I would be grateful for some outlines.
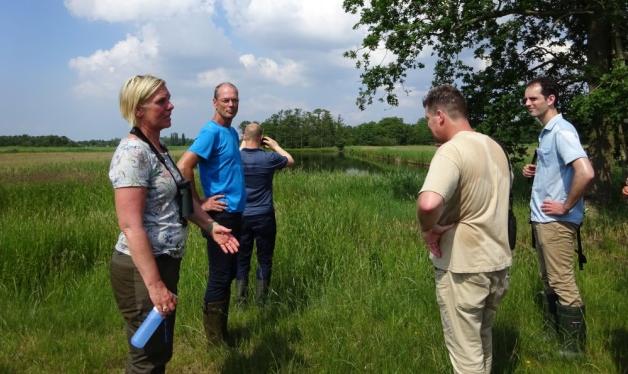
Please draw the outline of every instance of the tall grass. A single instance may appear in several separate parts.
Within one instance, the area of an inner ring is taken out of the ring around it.
[[[275,204],[279,223],[270,302],[266,308],[231,309],[229,327],[236,339],[236,347],[207,350],[204,343],[200,309],[207,273],[205,243],[195,228],[191,230],[181,274],[174,357],[169,366],[171,372],[414,372],[437,373],[450,371],[434,294],[433,269],[415,229],[415,195],[422,182],[424,171],[349,176],[341,172],[306,172],[298,169],[279,173],[275,180]],[[62,153],[34,162],[29,153],[6,163],[6,155],[0,155],[0,349],[0,372],[120,372],[124,366],[126,347],[122,319],[115,306],[108,278],[108,261],[118,233],[111,189],[107,176],[109,155],[105,154],[67,161]],[[570,363],[557,356],[557,343],[543,337],[540,314],[532,300],[539,286],[535,255],[530,249],[524,188],[514,204],[520,224],[509,292],[498,312],[494,335],[495,357],[494,372],[545,373],[625,372],[628,337],[627,265],[625,205],[598,210],[588,215],[583,234],[589,262],[584,272],[576,272],[588,308],[588,353],[584,359]]]
[[[422,166],[427,166],[431,160],[436,149],[436,146],[420,145],[412,145],[410,146],[394,146],[390,147],[368,146],[351,146],[345,148],[345,153],[350,156],[373,160],[377,160],[382,162],[400,164],[406,164]]]

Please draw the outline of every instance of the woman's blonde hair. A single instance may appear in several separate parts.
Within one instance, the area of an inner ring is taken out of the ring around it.
[[[136,126],[136,111],[137,107],[145,103],[160,87],[165,85],[165,81],[159,78],[149,75],[137,75],[128,79],[123,85],[120,91],[119,97],[120,111],[122,115],[131,125]]]

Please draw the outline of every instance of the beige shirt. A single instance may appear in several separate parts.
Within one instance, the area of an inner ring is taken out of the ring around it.
[[[454,227],[443,234],[440,241],[442,257],[438,258],[431,255],[434,266],[440,269],[458,273],[475,273],[501,270],[511,265],[511,253],[508,243],[507,223],[510,185],[510,175],[506,157],[500,145],[487,136],[473,131],[464,131],[458,133],[446,143],[439,147],[430,164],[429,170],[420,192],[429,191],[437,193],[444,198],[445,208],[439,224],[444,225],[454,223]]]

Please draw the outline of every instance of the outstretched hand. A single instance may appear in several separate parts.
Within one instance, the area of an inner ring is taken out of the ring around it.
[[[237,253],[239,248],[239,243],[235,237],[231,233],[232,230],[221,225],[217,223],[213,225],[211,235],[214,241],[219,245],[223,252],[229,254]]]
[[[440,258],[442,255],[440,247],[440,239],[443,233],[452,228],[455,225],[453,224],[443,226],[439,225],[435,225],[430,229],[422,232],[421,234],[426,244],[427,248],[431,254],[438,258]]]

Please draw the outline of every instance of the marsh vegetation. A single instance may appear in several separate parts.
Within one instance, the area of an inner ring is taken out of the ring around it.
[[[200,311],[207,270],[204,240],[196,229],[191,229],[181,275],[174,358],[168,366],[171,372],[312,372],[410,372],[441,373],[450,370],[433,289],[433,269],[416,231],[414,200],[426,170],[416,167],[379,172],[349,173],[339,170],[308,170],[300,168],[279,173],[275,178],[275,196],[278,224],[278,236],[270,304],[265,308],[232,309],[229,323],[236,340],[235,348],[206,351]],[[109,152],[62,152],[54,153],[0,153],[0,332],[0,372],[120,372],[124,366],[126,347],[122,320],[115,306],[108,277],[108,261],[118,232],[108,176]],[[520,224],[509,293],[498,312],[494,334],[494,372],[605,373],[628,371],[626,348],[628,344],[628,271],[626,203],[590,210],[583,229],[584,245],[590,263],[577,274],[587,305],[588,351],[585,359],[569,363],[558,356],[555,342],[544,340],[540,313],[532,299],[539,286],[535,256],[530,247],[526,184],[518,180],[515,207]]]

